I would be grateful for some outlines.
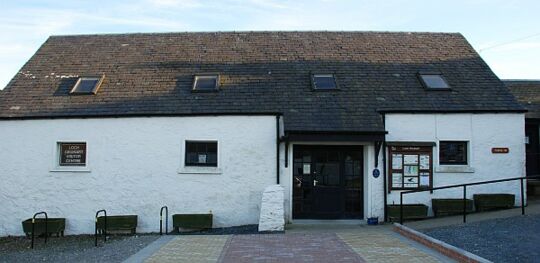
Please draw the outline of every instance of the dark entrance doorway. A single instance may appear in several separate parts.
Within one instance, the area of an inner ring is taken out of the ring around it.
[[[526,145],[526,174],[529,176],[539,175],[539,153],[540,149],[539,148],[540,144],[539,137],[539,125],[535,124],[527,123],[525,126],[525,134],[528,139],[528,143]]]
[[[540,145],[539,126],[538,121],[532,121],[526,118],[525,130],[525,134],[528,139],[526,146],[526,176],[535,176],[540,175]],[[527,195],[529,200],[540,199],[540,180],[533,179],[529,179],[527,182]]]
[[[363,219],[363,146],[327,146],[295,145],[293,156],[293,218],[298,219]]]

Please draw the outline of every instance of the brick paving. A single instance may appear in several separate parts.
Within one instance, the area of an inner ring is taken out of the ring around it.
[[[233,236],[227,246],[224,254],[221,261],[225,263],[246,262],[350,262],[366,262],[349,247],[334,233],[325,233],[321,234],[291,234],[239,235]]]

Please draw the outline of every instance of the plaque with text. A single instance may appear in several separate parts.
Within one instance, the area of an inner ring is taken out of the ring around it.
[[[86,166],[86,143],[60,143],[60,161],[59,166]]]
[[[493,154],[505,154],[509,153],[509,148],[503,147],[495,147],[497,148],[492,148],[491,151]]]

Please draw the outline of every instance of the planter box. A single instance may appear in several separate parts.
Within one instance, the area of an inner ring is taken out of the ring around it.
[[[213,222],[213,218],[212,214],[175,214],[172,216],[173,220],[173,225],[174,229],[178,232],[180,228],[189,229],[205,229],[212,228]]]
[[[125,230],[129,231],[133,234],[135,234],[137,225],[138,219],[137,215],[116,215],[114,216],[107,216],[107,232],[112,231]],[[97,219],[98,232],[102,233],[104,226],[104,216],[99,216]]]
[[[459,214],[463,214],[463,199],[432,199],[432,207],[435,217],[441,216],[454,215]],[[473,211],[473,200],[467,198],[466,203],[466,211],[469,213]]]
[[[47,234],[50,235],[54,233],[58,236],[64,236],[65,224],[65,218],[49,218],[47,222]],[[45,218],[35,218],[35,227],[34,232],[35,236],[37,236],[45,234]],[[22,225],[24,233],[28,236],[30,236],[32,232],[32,218],[22,221]]]
[[[422,219],[427,218],[428,212],[428,206],[423,204],[403,204],[403,219],[405,220]],[[399,221],[400,217],[400,205],[388,205],[387,209],[388,217],[390,221]]]
[[[473,197],[475,206],[477,211],[486,211],[502,209],[506,209],[513,208],[515,203],[515,195],[511,194],[474,194]]]

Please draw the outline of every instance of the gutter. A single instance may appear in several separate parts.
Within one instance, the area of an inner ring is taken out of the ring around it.
[[[501,110],[421,110],[399,109],[378,109],[377,111],[382,114],[387,113],[427,113],[476,113],[480,114],[499,113],[525,113],[529,111],[526,109]]]
[[[281,140],[280,135],[280,115],[276,116],[276,182],[279,186],[280,182],[280,144]]]
[[[387,189],[388,189],[387,184],[387,161],[386,140],[386,136],[385,134],[382,145],[383,157],[383,195],[384,205],[383,214],[384,222],[387,222],[388,218],[387,217],[387,194],[388,196]],[[383,124],[383,129],[386,130],[385,114],[383,113],[382,112]],[[375,157],[378,158],[378,156]]]
[[[48,119],[89,119],[112,118],[127,118],[150,117],[199,117],[226,116],[282,116],[282,113],[278,112],[254,112],[250,113],[234,112],[211,112],[209,113],[133,113],[111,114],[75,114],[71,115],[69,114],[49,116],[48,115],[26,116],[1,116],[0,120],[25,120]]]

